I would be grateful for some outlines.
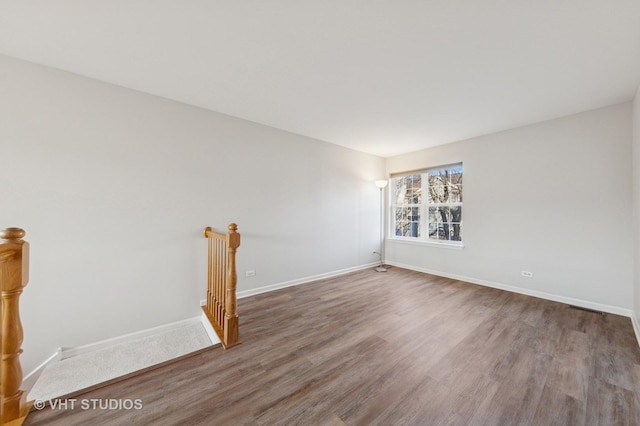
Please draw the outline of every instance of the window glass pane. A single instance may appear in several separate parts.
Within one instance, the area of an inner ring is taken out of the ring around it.
[[[436,240],[445,239],[445,230],[443,226],[443,214],[446,220],[446,207],[429,207],[429,238]]]
[[[442,218],[442,214],[446,214],[445,209],[448,209],[445,207],[429,207],[429,223],[432,223],[443,222]]]
[[[429,199],[429,203],[443,203],[462,202],[462,167],[440,170],[428,172]]]
[[[463,201],[462,194],[462,185],[455,185],[451,184],[449,187],[449,202],[454,203],[462,202]]]
[[[445,203],[449,202],[449,191],[450,189],[449,174],[448,170],[440,170],[436,171],[432,171],[428,173],[428,203]]]
[[[428,224],[429,239],[433,239],[437,240],[439,235],[439,224],[431,222]]]
[[[456,167],[449,170],[449,181],[451,184],[458,185],[462,185],[463,171],[462,167]]]
[[[395,204],[420,204],[422,201],[421,195],[422,191],[422,176],[419,174],[399,178],[394,180],[394,188],[393,186]]]
[[[462,241],[462,223],[452,222],[450,229],[451,233],[450,236],[450,240],[455,241]]]
[[[462,222],[462,206],[454,206],[449,208],[449,212],[451,220],[451,222]]]
[[[450,227],[449,231],[448,239],[454,241],[462,241],[462,206],[453,206],[449,208],[450,220]]]
[[[461,225],[462,219],[462,206],[456,206],[452,207],[429,207],[429,239],[441,240],[462,241],[462,229]]]
[[[420,237],[420,228],[419,224],[420,218],[420,207],[401,207],[395,209],[394,215],[395,217],[395,236],[410,237]]]
[[[429,223],[429,239],[436,240],[449,240],[450,228],[449,224],[445,223]]]
[[[391,179],[390,191],[391,203],[396,205],[393,209],[394,226],[391,231],[394,236],[421,238],[446,241],[462,241],[463,166],[459,165],[396,178]],[[423,183],[427,193],[423,199],[422,195]],[[420,235],[422,231],[427,231],[428,235]],[[426,213],[421,217],[420,212]]]
[[[457,206],[445,207],[441,206],[439,207],[429,207],[429,222],[441,222],[445,223],[454,222],[462,222],[462,206]]]

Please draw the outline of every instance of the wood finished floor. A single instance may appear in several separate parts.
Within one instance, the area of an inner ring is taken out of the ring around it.
[[[629,318],[572,309],[567,305],[392,267],[386,274],[368,270],[239,300],[242,345],[226,350],[218,348],[79,396],[76,409],[47,409],[32,412],[24,425],[452,425],[640,425],[640,350]],[[82,399],[143,400],[141,410],[84,410],[79,407]]]

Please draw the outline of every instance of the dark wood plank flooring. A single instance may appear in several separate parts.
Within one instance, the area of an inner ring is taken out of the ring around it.
[[[76,397],[76,409],[47,409],[32,412],[24,425],[428,425],[640,425],[640,350],[629,318],[577,310],[567,305],[392,267],[386,274],[368,270],[239,300],[242,345],[226,350],[217,348]],[[82,409],[80,403],[93,400],[142,400],[142,409]]]

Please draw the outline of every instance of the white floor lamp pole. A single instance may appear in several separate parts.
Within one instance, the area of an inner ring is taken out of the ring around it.
[[[383,256],[384,250],[384,217],[383,194],[383,189],[387,186],[388,182],[387,180],[377,180],[373,183],[379,188],[380,192],[380,252],[378,253],[380,257],[380,265],[376,269],[377,272],[386,272],[387,270],[384,266],[384,260]]]

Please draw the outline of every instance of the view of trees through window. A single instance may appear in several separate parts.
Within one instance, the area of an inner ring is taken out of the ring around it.
[[[423,173],[417,173],[391,179],[390,191],[392,208],[393,227],[392,232],[395,237],[405,237],[421,239],[462,242],[463,175],[462,165],[455,166],[430,170]]]

